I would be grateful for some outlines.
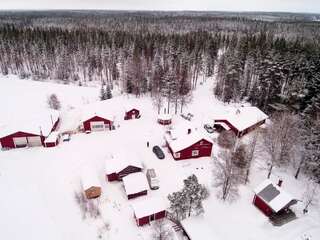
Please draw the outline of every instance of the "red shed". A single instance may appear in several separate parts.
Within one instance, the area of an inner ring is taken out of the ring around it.
[[[139,111],[137,107],[132,107],[130,106],[129,108],[129,106],[125,108],[125,113],[124,120],[136,119],[140,118],[140,109]]]
[[[215,125],[221,125],[224,129],[229,130],[230,129],[235,132],[236,136],[241,137],[255,129],[265,123],[268,118],[268,116],[258,108],[249,106],[251,107],[240,107],[240,108],[214,114],[214,121]]]
[[[157,122],[162,125],[170,125],[172,122],[172,116],[168,114],[159,114],[158,117]]]
[[[138,226],[142,226],[146,224],[148,224],[152,221],[161,219],[166,217],[166,207],[164,203],[161,199],[153,198],[150,198],[134,202],[132,205],[134,213],[134,217]]]
[[[14,121],[7,125],[0,128],[0,142],[1,147],[7,149],[25,147],[44,146],[44,142],[47,136],[49,136],[51,132],[56,130],[58,126],[59,122],[59,111],[49,111],[44,114],[39,114],[32,119],[23,121],[17,117],[17,121]]]
[[[58,145],[59,144],[60,136],[59,132],[55,131],[54,131],[45,139],[44,144],[45,147],[54,147]]]
[[[113,117],[109,116],[111,117],[100,116],[96,114],[91,115],[91,117],[83,119],[83,127],[84,131],[101,131],[110,130],[112,129],[113,121]]]
[[[137,172],[139,173],[133,173],[123,177],[123,182],[125,191],[128,199],[132,199],[140,196],[147,195],[147,192],[149,188],[146,176],[141,172]]]
[[[297,203],[297,200],[295,199],[278,186],[273,184],[268,178],[267,180],[266,180],[262,183],[254,190],[255,194],[253,200],[253,204],[259,209],[267,216],[271,216],[278,213],[283,210],[288,208],[293,205]]]
[[[207,157],[211,157],[212,147],[213,145],[212,140],[196,131],[192,131],[191,129],[188,129],[188,134],[183,134],[180,136],[175,136],[170,133],[165,134],[166,143],[172,155],[175,160],[181,160],[193,158]]]
[[[126,156],[114,157],[112,156],[107,159],[105,168],[106,172],[106,178],[109,182],[114,181],[121,181],[123,177],[124,177],[132,173],[141,172],[143,167],[142,166],[141,162],[138,161],[131,156],[130,157]]]

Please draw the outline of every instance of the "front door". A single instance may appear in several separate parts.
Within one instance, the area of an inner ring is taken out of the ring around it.
[[[154,221],[155,219],[155,215],[153,213],[150,217],[150,221]]]

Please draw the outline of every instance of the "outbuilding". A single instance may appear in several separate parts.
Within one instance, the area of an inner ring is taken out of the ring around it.
[[[215,113],[213,119],[214,117],[214,125],[220,126],[226,130],[231,129],[235,133],[237,137],[241,137],[257,128],[265,123],[268,118],[268,116],[257,107],[248,106],[244,106],[236,109],[230,109],[223,112]]]
[[[211,139],[195,130],[189,129],[187,130],[187,134],[182,134],[178,136],[169,132],[165,134],[166,144],[170,152],[175,160],[183,160],[192,158],[209,157],[211,156],[213,143]]]
[[[144,173],[140,172],[136,173],[133,173],[123,177],[123,182],[125,191],[128,199],[132,199],[140,196],[147,195],[148,189],[149,189],[147,179]]]
[[[100,181],[99,181],[97,176],[95,175],[93,171],[92,171],[88,168],[84,169],[83,168],[81,179],[81,181],[84,193],[87,199],[91,199],[99,197],[101,194],[101,186]]]
[[[111,182],[112,181],[121,181],[123,177],[133,173],[141,172],[143,167],[142,166],[141,162],[139,162],[136,158],[135,160],[134,153],[132,156],[128,156],[125,154],[121,154],[123,155],[115,157],[113,156],[107,158],[105,168],[106,177],[107,181]]]
[[[159,114],[158,117],[157,122],[162,125],[170,125],[172,122],[172,116],[169,114]]]
[[[253,204],[267,216],[270,217],[279,213],[283,210],[287,209],[291,206],[297,203],[297,200],[293,198],[290,194],[286,193],[282,188],[277,185],[273,184],[268,178],[267,180],[263,181],[254,191],[255,194],[253,200]]]
[[[166,206],[162,200],[157,198],[148,198],[143,200],[132,202],[132,206],[134,213],[134,217],[136,222],[138,226],[142,226],[146,224],[148,224],[152,221],[161,219],[166,217]]]
[[[59,143],[60,137],[60,133],[56,131],[52,131],[54,132],[51,132],[49,136],[45,139],[44,144],[45,147],[54,147],[58,145]]]
[[[0,142],[1,148],[7,149],[27,147],[44,146],[44,141],[52,132],[56,130],[59,124],[59,112],[54,110],[40,113],[38,113],[35,117],[24,120],[18,118],[12,122],[7,124],[0,127]]]
[[[83,130],[86,132],[95,132],[99,131],[112,130],[113,122],[113,116],[109,115],[111,116],[100,115],[96,113],[92,113],[90,116],[88,113],[87,117],[83,118],[82,124],[83,126]]]
[[[140,111],[137,107],[131,106],[126,106],[125,109],[125,113],[124,120],[136,119],[140,118]]]

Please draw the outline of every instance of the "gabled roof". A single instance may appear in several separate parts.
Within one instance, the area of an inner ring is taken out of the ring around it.
[[[124,186],[127,195],[138,193],[149,189],[147,179],[144,173],[140,172],[136,172],[138,173],[133,173],[126,176],[122,178]]]
[[[44,143],[54,143],[56,142],[58,138],[60,133],[56,131],[55,131],[51,132],[51,134],[45,139]]]
[[[4,125],[0,126],[0,137],[4,137],[12,134],[18,132],[24,132],[36,135],[40,135],[47,136],[50,134],[53,127],[56,122],[59,118],[60,114],[59,111],[53,110],[46,110],[48,111],[43,111],[36,113],[28,118],[22,119],[18,117],[14,119],[9,123],[7,123]]]
[[[172,119],[172,115],[168,114],[159,114],[158,117],[159,120],[165,120],[163,121],[167,120],[171,120]]]
[[[105,164],[105,168],[106,174],[118,173],[124,169],[129,166],[137,167],[142,169],[142,163],[137,158],[139,157],[135,157],[133,153],[131,156],[127,156],[127,155],[123,153],[121,154],[116,155],[118,156],[113,156],[113,155],[107,158]]]
[[[277,212],[291,204],[295,203],[296,199],[293,198],[290,194],[286,193],[283,189],[278,186],[273,184],[269,179],[268,179],[263,182],[254,190],[255,194],[261,198],[274,212]]]
[[[162,211],[166,210],[166,206],[165,201],[159,198],[146,198],[148,199],[140,200],[136,201],[132,203],[132,207],[134,211],[135,216],[139,219],[140,218],[152,215],[153,214],[158,213]]]
[[[250,106],[242,106],[244,107],[235,108],[227,110],[223,112],[216,112],[213,116],[214,120],[226,120],[235,127],[238,131],[242,131],[256,124],[257,123],[267,119],[268,117],[265,113],[260,110],[259,108]]]
[[[173,152],[178,152],[187,148],[202,140],[205,140],[211,143],[212,143],[212,140],[206,136],[199,133],[200,132],[194,131],[189,134],[182,135],[174,139],[173,140],[169,133],[165,134],[165,138],[170,147]]]

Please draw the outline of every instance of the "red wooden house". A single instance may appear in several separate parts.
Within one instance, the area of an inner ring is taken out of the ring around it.
[[[212,148],[213,144],[211,139],[190,128],[186,129],[186,134],[180,134],[178,137],[176,133],[170,132],[166,133],[165,136],[166,143],[169,150],[175,160],[181,160],[193,158],[210,157],[212,152]]]
[[[267,216],[269,217],[282,211],[297,203],[297,200],[295,199],[289,194],[284,191],[279,186],[275,185],[268,179],[267,179],[258,186],[254,191],[255,194],[253,200],[253,204]]]
[[[148,224],[152,221],[161,219],[166,217],[166,207],[164,203],[161,199],[153,198],[149,198],[141,201],[137,201],[132,204],[134,215],[135,220],[138,226],[142,226],[146,224]]]
[[[235,136],[241,137],[255,129],[265,123],[268,118],[268,116],[258,108],[249,106],[251,107],[241,107],[235,110],[235,109],[221,113],[222,112],[214,114],[214,123],[216,126],[220,126],[226,130],[230,129],[237,135]]]
[[[136,160],[131,156],[130,158],[126,156],[120,157],[112,157],[114,156],[110,157],[106,160],[105,170],[106,172],[106,177],[107,181],[111,182],[112,181],[121,181],[123,177],[124,177],[130,174],[138,172],[141,172],[143,167],[142,166],[141,162],[140,162]]]
[[[172,116],[169,114],[159,114],[158,117],[157,122],[161,125],[170,125],[172,122]]]
[[[56,130],[59,124],[59,111],[49,111],[44,114],[37,114],[33,119],[23,120],[17,118],[17,120],[5,126],[0,127],[0,142],[1,148],[9,149],[14,148],[29,147],[40,146],[44,146],[44,142],[46,138],[50,135],[50,133]]]
[[[132,199],[140,196],[147,195],[147,192],[149,188],[148,183],[146,176],[141,172],[137,172],[139,173],[133,173],[123,177],[123,182],[125,191],[128,199]]]
[[[125,113],[124,120],[136,119],[140,118],[140,110],[139,110],[135,107],[126,107],[125,109]]]

